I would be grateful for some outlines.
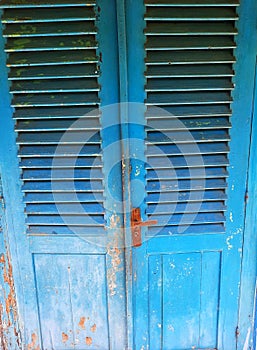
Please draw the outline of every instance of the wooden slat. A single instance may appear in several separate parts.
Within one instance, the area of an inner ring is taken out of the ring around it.
[[[72,192],[76,191],[77,192],[103,192],[103,185],[101,180],[94,180],[92,179],[89,181],[80,180],[82,181],[76,180],[69,181],[42,181],[26,181],[23,186],[22,191],[27,193],[32,192],[36,193],[41,192],[48,192],[53,193],[57,192],[59,193]]]
[[[92,49],[97,48],[97,43],[94,35],[87,35],[75,36],[69,37],[71,36],[52,36],[50,41],[48,37],[44,37],[40,38],[40,40],[36,37],[13,38],[9,38],[9,39],[5,47],[5,51],[8,52],[40,51],[44,51],[49,50],[49,51],[56,50]]]
[[[97,30],[94,24],[94,21],[78,21],[74,22],[69,22],[39,23],[27,24],[13,23],[9,25],[6,25],[3,31],[3,36],[9,38],[16,37],[20,38],[27,37],[39,37],[41,38],[47,36],[47,37],[56,36],[68,36],[79,35],[96,34]]]
[[[81,21],[94,20],[96,16],[95,12],[93,7],[74,7],[70,6],[69,8],[58,8],[54,9],[48,8],[40,9],[42,8],[37,8],[29,9],[31,8],[21,9],[6,9],[3,14],[2,19],[3,24],[11,23],[25,23],[48,22],[53,22],[76,21]]]
[[[66,6],[70,7],[72,3],[72,6],[93,6],[97,3],[96,2],[95,0],[86,1],[82,0],[1,0],[0,7],[1,8],[11,8],[42,7],[47,7],[51,6],[62,7]]]
[[[79,64],[77,65],[71,65],[55,66],[54,69],[50,66],[41,66],[18,68],[13,68],[10,70],[9,77],[10,80],[22,80],[27,79],[25,80],[36,79],[47,79],[68,78],[66,77],[72,78],[99,77],[99,72],[95,64]]]
[[[92,102],[95,103],[95,107],[96,109],[99,102],[98,93],[86,93],[88,92],[82,93],[67,93],[65,92],[60,94],[56,93],[40,94],[29,94],[25,97],[21,94],[16,94],[12,101],[12,106],[17,107],[25,107],[32,106],[30,107],[55,106],[76,106],[81,105],[83,106],[88,105],[92,105]]]
[[[169,65],[176,64],[198,64],[200,63],[204,64],[215,63],[234,63],[235,59],[233,55],[231,50],[193,50],[177,51],[173,50],[167,51],[160,50],[158,51],[149,51],[149,52],[146,58],[146,64],[149,65],[162,64],[166,65],[171,64]]]
[[[146,201],[148,203],[167,203],[188,202],[211,201],[218,201],[227,199],[226,195],[223,190],[206,190],[204,191],[191,191],[182,192],[184,191],[178,192],[168,192],[161,194],[161,198],[159,193],[151,193],[147,196]]]
[[[192,168],[178,168],[174,169],[168,168],[155,169],[155,170],[151,169],[147,169],[146,179],[152,180],[155,179],[160,180],[164,179],[168,180],[172,178],[179,179],[197,179],[201,178],[205,179],[212,178],[224,178],[228,177],[228,172],[225,166],[222,166],[201,168],[200,164],[199,167]]]
[[[178,36],[155,36],[149,35],[146,42],[145,46],[146,50],[165,50],[188,49],[223,49],[234,48],[237,46],[231,36],[202,36],[200,39],[199,36],[182,36],[184,37]]]
[[[172,179],[168,180],[152,180],[147,182],[147,184],[146,189],[148,193],[155,192],[161,193],[162,192],[169,192],[189,190],[212,189],[222,189],[226,188],[226,183],[225,179],[209,179],[189,180]]]
[[[58,52],[58,51],[29,52],[15,53],[10,53],[7,63],[7,67],[25,67],[47,65],[75,64],[84,63],[93,63],[97,62],[97,58],[94,50],[90,49],[85,50],[71,50]]]
[[[230,64],[222,64],[209,64],[199,65],[195,64],[191,65],[189,64],[181,66],[177,65],[148,65],[145,73],[147,78],[162,77],[162,78],[183,77],[230,77],[234,75],[234,72]]]
[[[187,79],[165,78],[158,79],[157,77],[153,79],[148,79],[146,89],[147,92],[156,91],[156,92],[161,91],[161,92],[174,91],[212,91],[231,90],[233,89],[233,85],[230,78],[222,78],[216,79],[212,78],[206,79],[201,79],[191,78]]]
[[[225,154],[229,152],[229,148],[226,142],[200,143],[196,145],[192,140],[192,143],[189,143],[182,146],[171,144],[148,145],[146,152],[146,156],[150,158],[150,157],[166,155],[174,156],[175,155],[182,155],[207,154]]]
[[[42,79],[38,79],[33,81],[29,80],[21,80],[13,82],[10,91],[13,93],[22,93],[26,94],[35,93],[52,93],[60,92],[58,93],[67,92],[86,92],[99,91],[99,86],[96,78],[81,78],[77,79],[73,78],[72,79],[67,79],[52,80]]]
[[[159,7],[154,8],[148,7],[145,16],[145,20],[160,20],[179,21],[177,20],[186,21],[195,21],[204,20],[202,21],[210,20],[214,21],[229,20],[234,20],[238,18],[236,11],[232,8],[224,8],[214,7],[210,10],[209,8],[199,7],[196,12],[195,7],[179,7],[181,8]]]
[[[84,118],[81,120],[77,121],[73,119],[68,119],[62,120],[58,119],[40,120],[34,120],[26,121],[22,120],[17,122],[15,129],[17,132],[32,131],[30,132],[43,131],[65,131],[69,128],[69,131],[85,129],[83,130],[95,130],[100,129],[100,123],[98,118]]]
[[[148,125],[149,131],[153,128],[155,130],[173,130],[171,129],[181,130],[206,129],[215,129],[219,128],[224,129],[232,127],[228,118],[221,117],[217,118],[213,117],[214,118],[194,118],[186,117],[182,119],[170,118],[164,118],[158,117],[154,119],[153,118],[148,121]]]
[[[231,6],[238,6],[239,4],[239,0],[145,0],[145,4],[148,6],[155,6],[153,7],[160,6],[188,6],[197,6],[195,7],[201,6],[206,7],[211,6],[226,6],[224,7]]]
[[[154,215],[170,213],[172,214],[175,213],[179,213],[183,214],[184,212],[190,213],[221,212],[226,210],[226,207],[223,200],[219,202],[208,202],[190,203],[184,202],[186,203],[165,203],[153,204],[149,204],[145,213],[149,215],[156,214]]]
[[[33,118],[34,119],[46,119],[59,118],[63,119],[68,118],[75,118],[75,119],[84,117],[89,118],[90,116],[94,117],[100,115],[100,111],[94,105],[94,101],[92,101],[92,104],[87,106],[61,106],[63,105],[55,106],[49,106],[32,108],[28,108],[24,106],[22,107],[18,107],[15,109],[13,117],[16,119],[25,119],[25,120]]]
[[[198,154],[200,155],[178,156],[166,156],[154,157],[148,160],[149,166],[147,163],[146,167],[147,169],[151,168],[158,169],[171,169],[184,168],[186,169],[203,167],[200,173],[204,174],[206,167],[211,167],[228,166],[229,164],[227,156],[222,154],[204,155]]]
[[[216,23],[206,22],[187,22],[183,23],[177,22],[162,22],[161,25],[157,22],[150,22],[147,26],[145,30],[145,34],[150,35],[177,35],[175,36],[182,35],[197,35],[201,36],[208,35],[234,35],[238,33],[233,24],[234,23],[220,21]]]

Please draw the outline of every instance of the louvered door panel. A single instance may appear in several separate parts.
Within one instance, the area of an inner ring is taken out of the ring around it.
[[[146,25],[145,29],[146,101],[147,108],[146,117],[147,127],[146,132],[147,190],[147,214],[158,221],[158,225],[149,229],[149,235],[161,234],[166,235],[184,233],[225,233],[226,192],[228,171],[229,136],[233,82],[233,70],[235,42],[238,1],[191,1],[173,0],[157,1],[145,0],[146,9],[145,16]]]
[[[25,211],[27,218],[28,233],[37,234],[70,234],[74,232],[84,234],[99,234],[104,233],[102,166],[100,128],[100,118],[97,109],[99,105],[99,63],[97,37],[95,1],[65,1],[39,2],[23,1],[19,3],[8,1],[0,2],[4,8],[2,19],[4,24],[5,50],[8,55],[9,80],[15,119],[25,206]]]

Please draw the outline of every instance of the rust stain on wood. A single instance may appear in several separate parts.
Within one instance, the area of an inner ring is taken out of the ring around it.
[[[68,334],[67,334],[64,332],[62,332],[62,342],[65,343],[67,342],[69,338]]]
[[[4,305],[0,304],[0,341],[1,349],[4,350],[8,350],[8,345],[6,337],[4,332],[3,315],[3,306]]]
[[[32,333],[31,338],[31,343],[28,344],[27,349],[28,350],[40,350],[40,346],[38,344],[38,337],[36,333]]]
[[[6,253],[6,255],[7,259],[6,260],[4,254],[1,255],[0,261],[3,265],[3,275],[4,281],[9,287],[9,292],[7,296],[6,293],[4,297],[5,299],[5,304],[6,312],[8,316],[8,328],[12,323],[10,315],[11,311],[12,312],[14,320],[15,321],[17,321],[17,306],[15,294],[14,282],[13,277],[13,273],[11,261],[9,254],[10,253]]]
[[[92,333],[93,331],[93,333],[96,332],[96,327],[97,329],[96,324],[95,324],[93,325],[92,325],[90,329]]]
[[[81,317],[78,325],[81,329],[85,329],[85,325],[86,317]]]
[[[90,337],[86,337],[86,341],[85,339],[86,345],[90,346],[91,344],[92,346],[92,338]]]
[[[18,314],[14,283],[13,274],[13,270],[9,253],[6,247],[6,251],[0,255],[0,264],[2,276],[5,285],[2,288],[3,297],[4,305],[0,304],[0,341],[1,349],[6,350],[10,349],[8,340],[10,337],[10,332],[13,332],[14,341],[16,341],[18,348],[21,348],[21,344],[20,335],[16,327],[18,326]]]

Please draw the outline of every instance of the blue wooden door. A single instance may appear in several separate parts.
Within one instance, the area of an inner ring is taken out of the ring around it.
[[[238,349],[247,349],[248,314],[240,309],[242,329],[238,328],[239,299],[243,241],[247,162],[249,148],[254,68],[256,56],[256,35],[253,26],[257,6],[252,0],[239,6],[238,0],[126,0],[71,1],[61,0],[31,1],[2,0],[0,47],[1,63],[1,138],[1,174],[5,207],[3,215],[6,245],[10,251],[17,304],[11,304],[14,313],[13,328],[18,322],[23,348],[30,350],[98,349],[127,350],[173,350],[204,349],[235,350],[239,335]],[[135,240],[131,215],[133,208],[139,209],[142,221],[152,220],[152,226],[139,228],[142,237]],[[6,336],[10,349],[19,349],[19,344]]]
[[[103,132],[110,125],[119,125],[119,114],[117,109],[101,110],[104,106],[119,102],[116,10],[114,1],[33,1],[2,1],[0,45],[1,66],[1,168],[7,227],[5,231],[6,243],[10,245],[17,302],[14,314],[19,315],[22,349],[126,349],[125,275],[122,227],[122,215],[115,212],[115,203],[122,200],[122,189],[121,172],[119,166],[113,167],[115,163],[120,164],[120,150],[118,142],[110,151],[110,145],[119,139],[119,132]],[[7,340],[10,349],[20,348],[18,342]],[[9,328],[4,331],[7,339],[12,322],[7,323]],[[112,186],[108,193],[104,184],[109,182]],[[15,340],[17,331],[12,335]]]
[[[127,1],[128,99],[138,103],[129,107],[131,147],[131,197],[132,207],[140,207],[142,220],[157,220],[157,224],[142,231],[142,247],[132,248],[132,266],[130,286],[133,296],[131,307],[135,337],[131,339],[132,349],[225,349],[251,349],[250,333],[252,328],[253,298],[241,299],[242,310],[249,303],[248,321],[240,321],[242,326],[238,327],[238,313],[246,188],[246,175],[252,107],[256,50],[256,3],[232,1],[165,1],[145,0],[144,4]],[[249,276],[241,276],[250,288],[254,292],[254,277],[250,283]]]

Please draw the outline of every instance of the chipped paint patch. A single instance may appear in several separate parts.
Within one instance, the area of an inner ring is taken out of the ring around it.
[[[244,345],[243,350],[247,350],[249,349],[249,345],[250,339],[251,328],[249,326],[247,333]]]
[[[135,175],[136,177],[140,175],[141,171],[140,172],[140,168],[141,167],[137,166],[136,167]]]
[[[173,326],[172,325],[168,325],[168,330],[174,332],[175,330]]]
[[[111,267],[108,271],[107,273],[108,281],[108,286],[110,291],[110,295],[113,296],[116,294],[117,280],[116,273],[120,271],[120,269],[119,267],[121,263],[120,254],[121,254],[121,250],[117,247],[112,247],[108,246],[107,250],[107,254],[111,257]]]
[[[240,234],[244,231],[243,230],[242,228],[238,228],[234,234],[237,235],[235,234]]]
[[[232,238],[233,240],[233,235],[229,236],[228,236],[226,240],[226,242],[228,250],[230,250],[234,247],[233,246],[231,243]]]
[[[121,257],[122,251],[119,247],[120,247],[120,237],[122,237],[122,230],[123,229],[119,228],[120,222],[120,217],[114,214],[110,216],[110,228],[114,230],[113,231],[111,235],[111,237],[109,237],[109,242],[107,245],[107,255],[110,259],[109,260],[107,274],[108,288],[110,292],[110,295],[113,296],[116,294],[117,282],[117,273],[121,271],[122,271],[121,263],[122,263]]]
[[[233,213],[231,211],[229,215],[230,222],[234,223],[233,222]]]
[[[110,221],[110,227],[111,229],[116,228],[117,228],[119,223],[120,223],[120,217],[114,214],[112,216],[111,214]]]

